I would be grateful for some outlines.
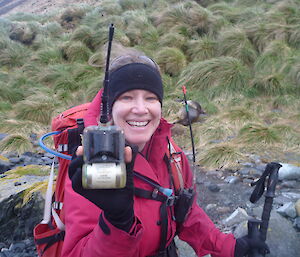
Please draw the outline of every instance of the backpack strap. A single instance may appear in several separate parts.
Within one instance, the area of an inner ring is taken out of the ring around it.
[[[166,154],[169,160],[169,162],[171,173],[172,178],[175,189],[177,192],[184,188],[184,182],[182,172],[182,158],[181,156],[182,152],[176,151],[177,146],[174,142],[172,138],[167,138],[168,142],[168,148],[166,152]]]
[[[167,207],[171,207],[175,204],[175,200],[169,201],[169,199],[174,199],[174,197],[172,198],[166,196],[159,193],[157,189],[152,190],[154,191],[149,191],[139,188],[135,188],[135,195],[139,197],[153,200],[158,201],[162,203],[160,207],[160,221],[159,225],[161,226],[161,237],[159,249],[158,256],[166,256],[164,255],[166,252],[167,248],[166,246],[167,242],[168,222],[168,216]]]

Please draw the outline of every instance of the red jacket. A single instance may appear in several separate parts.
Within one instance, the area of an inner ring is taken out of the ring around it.
[[[66,216],[65,220],[66,230],[62,256],[65,257],[136,257],[144,257],[155,254],[158,251],[161,234],[160,226],[156,224],[160,217],[160,208],[161,202],[137,197],[134,198],[134,211],[137,221],[133,226],[130,234],[118,229],[105,220],[111,232],[110,235],[106,235],[102,230],[98,224],[100,214],[103,211],[86,199],[73,191],[69,177],[66,182],[65,195],[65,210]],[[178,224],[172,220],[170,210],[168,212],[169,217],[168,222],[168,242],[169,244],[177,232],[180,239],[190,244],[199,257],[210,253],[214,257],[234,257],[235,240],[232,234],[226,234],[222,233],[218,230],[210,219],[198,205],[195,200],[193,205],[186,221],[182,224]],[[166,165],[163,158],[167,148],[167,142],[166,138],[171,136],[170,128],[172,126],[162,118],[160,124],[146,148],[149,147],[149,156],[147,161],[141,154],[138,154],[135,161],[134,170],[147,177],[153,180],[164,187],[170,187],[169,182],[169,176]],[[100,100],[96,97],[91,106],[88,115],[94,112],[94,119],[90,117],[84,120],[86,125],[92,125],[96,123],[95,118],[99,112]],[[186,156],[182,154],[183,160],[183,174],[186,187],[191,187],[192,175]],[[150,191],[154,190],[150,185],[134,177],[134,186]]]

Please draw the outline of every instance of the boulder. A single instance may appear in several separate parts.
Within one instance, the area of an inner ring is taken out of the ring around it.
[[[27,238],[33,237],[33,230],[34,226],[42,220],[44,200],[40,192],[33,192],[30,196],[26,196],[27,200],[24,200],[25,190],[14,195],[12,195],[1,202],[0,203],[0,242],[6,244],[10,244],[15,241],[25,240]]]
[[[289,202],[285,204],[281,207],[277,209],[277,212],[282,215],[286,217],[295,218],[296,218],[297,215],[294,203],[290,202]]]
[[[249,217],[246,211],[242,208],[237,208],[229,217],[222,221],[223,225],[228,226],[226,227],[232,226],[236,224],[240,223],[246,220],[248,220]]]
[[[280,163],[282,166],[279,170],[278,174],[279,180],[287,180],[300,179],[300,167],[291,164],[285,163]]]

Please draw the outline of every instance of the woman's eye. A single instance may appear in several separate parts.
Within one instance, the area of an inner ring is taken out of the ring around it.
[[[146,100],[151,101],[156,101],[159,99],[155,96],[149,96],[151,97],[147,97]]]
[[[120,99],[121,100],[127,101],[132,99],[132,97],[128,95],[123,95],[125,96],[121,96]]]

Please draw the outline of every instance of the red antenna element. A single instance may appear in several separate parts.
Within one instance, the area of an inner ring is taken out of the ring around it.
[[[182,90],[184,94],[185,96],[186,94],[186,87],[184,86],[182,86]]]

